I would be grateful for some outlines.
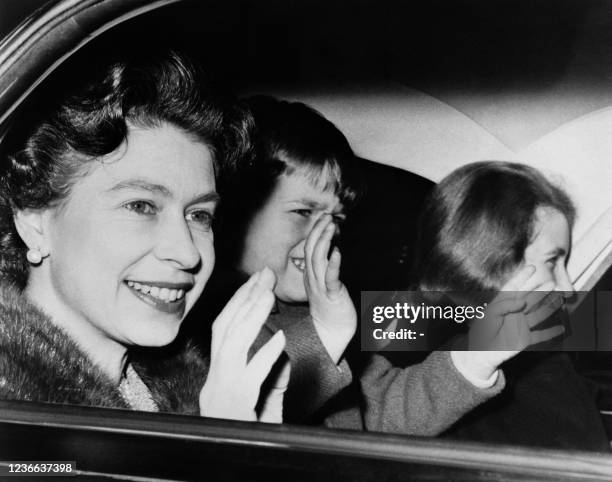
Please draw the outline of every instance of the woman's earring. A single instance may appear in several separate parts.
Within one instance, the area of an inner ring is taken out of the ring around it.
[[[27,261],[31,264],[33,265],[37,265],[41,263],[43,257],[39,249],[29,249],[26,254]]]

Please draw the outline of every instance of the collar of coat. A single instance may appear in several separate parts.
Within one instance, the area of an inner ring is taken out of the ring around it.
[[[68,335],[50,321],[47,315],[27,301],[17,288],[5,285],[0,287],[0,398],[66,404],[88,405],[113,408],[128,408],[115,383],[93,364]],[[196,350],[188,344],[177,341],[168,347],[151,349],[132,349],[128,352],[129,360],[144,381],[161,411],[197,415],[199,394],[204,382],[207,370],[207,363]]]

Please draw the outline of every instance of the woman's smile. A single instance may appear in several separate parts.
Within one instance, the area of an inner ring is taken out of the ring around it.
[[[193,285],[185,283],[180,284],[174,283],[146,282],[140,282],[128,280],[125,283],[133,294],[139,299],[162,312],[179,314],[179,317],[183,315],[185,308],[185,294]]]

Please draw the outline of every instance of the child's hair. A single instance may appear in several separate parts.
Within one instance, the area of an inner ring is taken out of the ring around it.
[[[415,277],[419,282],[419,289],[434,291],[498,291],[507,280],[508,276],[523,262],[525,250],[533,239],[537,208],[543,207],[555,209],[564,215],[571,230],[575,219],[575,209],[571,200],[564,191],[547,180],[538,170],[522,164],[496,161],[484,161],[466,165],[452,172],[435,187],[426,204],[421,217],[418,235]]]
[[[247,228],[254,215],[265,205],[282,175],[303,175],[322,191],[331,190],[347,210],[355,203],[361,182],[359,171],[354,154],[346,138],[335,125],[309,106],[299,102],[282,101],[269,96],[254,96],[244,100],[244,104],[251,110],[255,124],[255,147],[256,155],[247,162],[237,164],[221,185],[222,202],[219,209],[219,240],[218,253],[221,259],[231,264],[239,258]]]

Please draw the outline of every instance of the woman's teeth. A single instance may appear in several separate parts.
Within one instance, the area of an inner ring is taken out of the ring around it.
[[[303,258],[291,258],[291,262],[301,271],[304,271],[305,267],[305,259]]]
[[[178,289],[161,288],[140,283],[129,280],[127,282],[128,286],[134,289],[150,296],[158,299],[164,302],[173,302],[182,299],[186,292],[182,289]]]

